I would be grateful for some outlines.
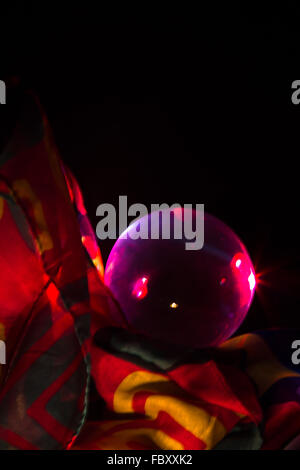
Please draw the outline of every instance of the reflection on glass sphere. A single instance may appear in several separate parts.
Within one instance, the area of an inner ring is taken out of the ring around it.
[[[149,228],[153,223],[152,214],[132,224],[116,242],[108,259],[105,274],[105,281],[119,305],[130,329],[154,339],[183,346],[201,348],[214,347],[219,345],[234,334],[246,316],[253,298],[256,284],[254,268],[246,249],[240,240],[231,229],[218,219],[205,213],[204,218],[204,244],[202,249],[195,251],[186,249],[187,238],[183,235],[181,239],[175,238],[171,229],[171,239],[163,239],[162,230],[158,239],[130,239],[130,233],[140,227],[144,220]],[[173,224],[176,217],[183,221],[195,222],[197,211],[190,209],[169,210]],[[161,230],[162,215],[157,219]]]

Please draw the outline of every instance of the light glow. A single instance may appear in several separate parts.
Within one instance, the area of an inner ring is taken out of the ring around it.
[[[145,276],[136,281],[136,282],[133,289],[132,294],[135,297],[139,300],[141,300],[147,296],[148,292],[148,281],[149,279]]]
[[[180,306],[176,303],[174,302],[169,306],[173,309],[176,309]]]
[[[252,271],[248,279],[249,284],[251,292],[252,291],[255,289],[256,284],[256,280],[255,276],[253,272]]]

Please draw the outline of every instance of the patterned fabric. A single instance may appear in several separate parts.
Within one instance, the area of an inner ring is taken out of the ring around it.
[[[263,436],[264,440],[262,450],[281,449],[286,445],[296,436],[300,434],[300,365],[292,365],[292,345],[295,340],[300,338],[300,330],[292,330],[273,330],[258,332],[254,334],[248,334],[231,340],[224,344],[221,351],[246,351],[245,371],[255,384],[257,392],[263,412]]]
[[[53,142],[46,117],[34,96],[29,93],[24,98],[23,112],[11,140],[0,156],[0,340],[6,344],[6,365],[0,365],[0,449],[181,449],[281,449],[300,435],[300,367],[293,366],[291,360],[291,345],[300,335],[300,331],[266,331],[234,338],[217,349],[209,351],[193,351],[171,350],[112,325],[107,312],[115,306],[102,281],[103,267],[100,253],[86,213],[78,184],[69,170],[62,165]],[[89,389],[91,375],[96,386],[99,399],[88,408],[88,401],[93,397]]]
[[[103,269],[100,254],[87,219],[78,188],[70,172],[62,167],[44,114],[37,100],[29,93],[24,97],[23,110],[13,136],[0,157],[0,339],[6,343],[6,364],[0,366],[0,449],[58,449],[67,447],[82,428],[86,413],[90,367],[91,310],[102,312],[96,297],[91,298],[91,292],[97,289]],[[92,259],[99,270],[93,268]]]
[[[100,331],[95,337],[96,343],[93,348],[93,373],[99,393],[105,400],[110,411],[102,422],[88,422],[75,443],[75,449],[117,449],[121,450],[138,449],[193,450],[200,449],[280,449],[290,442],[300,431],[300,367],[293,366],[291,360],[291,345],[299,331],[272,331],[246,335],[229,341],[214,351],[193,351],[186,355],[179,352],[172,354],[158,345],[137,337],[123,330],[107,328]]]

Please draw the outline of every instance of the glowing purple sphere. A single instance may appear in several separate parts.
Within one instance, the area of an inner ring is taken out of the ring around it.
[[[108,259],[105,272],[105,281],[123,313],[120,317],[116,310],[111,312],[114,320],[121,323],[121,317],[125,318],[127,326],[133,331],[163,342],[194,348],[205,348],[218,346],[234,334],[245,318],[252,302],[256,284],[254,267],[244,245],[231,229],[218,219],[205,213],[204,218],[204,244],[202,250],[186,250],[186,243],[190,241],[184,234],[180,240],[174,237],[175,218],[194,224],[198,212],[191,209],[176,209],[168,211],[171,216],[171,239],[163,239],[162,230],[162,215],[167,213],[163,210],[157,221],[160,230],[159,239],[132,239],[131,235],[136,233],[144,222],[149,229],[154,225],[152,213],[131,225],[115,244]]]

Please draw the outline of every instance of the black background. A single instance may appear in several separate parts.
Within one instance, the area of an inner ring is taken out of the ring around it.
[[[0,79],[15,76],[35,90],[46,110],[62,157],[72,170],[81,185],[92,224],[96,226],[96,207],[103,202],[117,204],[119,195],[128,194],[129,203],[205,203],[206,209],[230,225],[244,241],[261,276],[256,299],[242,331],[275,326],[299,327],[300,308],[300,283],[298,219],[299,179],[297,138],[300,127],[300,109],[291,102],[291,83],[298,78],[297,65],[299,61],[300,19],[299,9],[291,4],[284,11],[271,4],[258,7],[249,2],[234,2],[229,6],[211,2],[210,8],[169,6],[163,10],[161,6],[156,10],[144,5],[132,10],[114,4],[111,12],[87,3],[66,9],[46,1],[41,4],[10,2],[1,15],[1,52]],[[8,104],[1,112],[2,134],[9,135],[9,119],[13,122],[16,114]],[[100,244],[105,261],[114,242],[108,241]],[[291,149],[291,136],[296,137],[296,145]]]

